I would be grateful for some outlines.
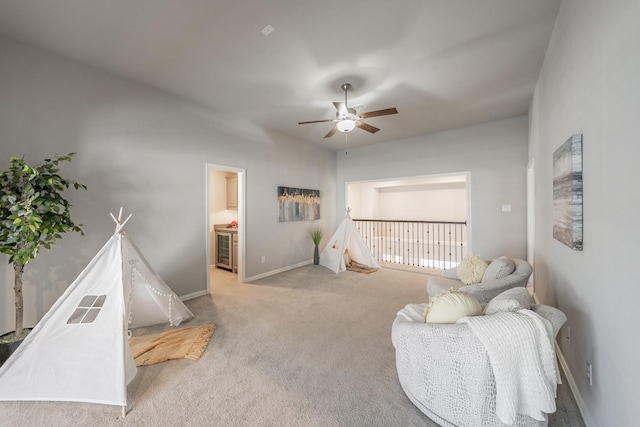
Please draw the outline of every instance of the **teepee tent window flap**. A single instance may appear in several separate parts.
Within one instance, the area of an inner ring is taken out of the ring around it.
[[[83,298],[74,312],[67,322],[67,324],[90,323],[94,321],[100,311],[100,307],[102,307],[106,298],[106,295],[102,295],[98,296],[94,295],[88,295]]]

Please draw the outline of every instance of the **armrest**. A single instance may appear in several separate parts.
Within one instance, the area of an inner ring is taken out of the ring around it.
[[[531,306],[531,310],[535,312],[549,321],[553,327],[554,339],[557,335],[561,327],[563,326],[567,319],[566,315],[560,310],[554,307],[549,306],[545,305],[539,305],[535,304]]]

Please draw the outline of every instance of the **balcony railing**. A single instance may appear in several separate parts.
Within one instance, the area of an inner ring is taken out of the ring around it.
[[[357,228],[375,258],[379,261],[418,267],[448,269],[457,266],[467,254],[467,222],[439,221],[417,221],[354,219]]]

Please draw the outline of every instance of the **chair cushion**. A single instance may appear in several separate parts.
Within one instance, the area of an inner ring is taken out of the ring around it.
[[[500,312],[508,312],[506,311],[515,312],[524,309],[530,309],[531,305],[531,298],[528,290],[524,287],[515,287],[517,288],[512,288],[505,291],[493,298],[486,306],[484,310],[484,315],[491,315]]]
[[[475,254],[470,254],[464,258],[457,268],[457,274],[459,279],[466,285],[480,283],[487,268],[487,263],[485,259],[479,255]]]
[[[442,277],[448,278],[451,279],[458,279],[457,270],[456,268],[451,268],[453,269],[448,269],[443,271],[442,273]]]
[[[514,262],[510,259],[505,256],[503,256],[492,261],[486,269],[483,276],[482,280],[483,284],[485,282],[503,278],[511,274],[515,271],[516,267]]]
[[[424,319],[425,323],[454,323],[464,316],[474,316],[482,314],[482,307],[476,298],[466,293],[452,289],[452,290],[443,291],[431,298],[424,311]]]

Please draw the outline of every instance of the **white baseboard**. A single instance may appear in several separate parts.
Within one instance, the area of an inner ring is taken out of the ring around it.
[[[311,259],[294,265],[285,267],[280,269],[274,270],[264,273],[250,277],[245,278],[245,282],[252,282],[252,281],[267,277],[297,268],[314,263]]]
[[[199,297],[205,295],[209,294],[208,293],[206,290],[203,290],[199,291],[184,295],[180,297],[181,302],[182,301],[185,301]]]
[[[596,427],[596,424],[591,417],[587,410],[586,404],[579,391],[576,383],[572,374],[560,349],[556,341],[555,345],[556,353],[559,362],[564,372],[572,392],[576,401],[578,408],[581,414],[586,427]]]
[[[574,377],[556,340],[554,344],[557,357],[560,365],[567,379],[568,383],[586,427],[596,427],[596,424],[591,417],[587,410],[587,407],[575,381]],[[533,299],[536,304],[540,304],[536,294],[534,292]]]

